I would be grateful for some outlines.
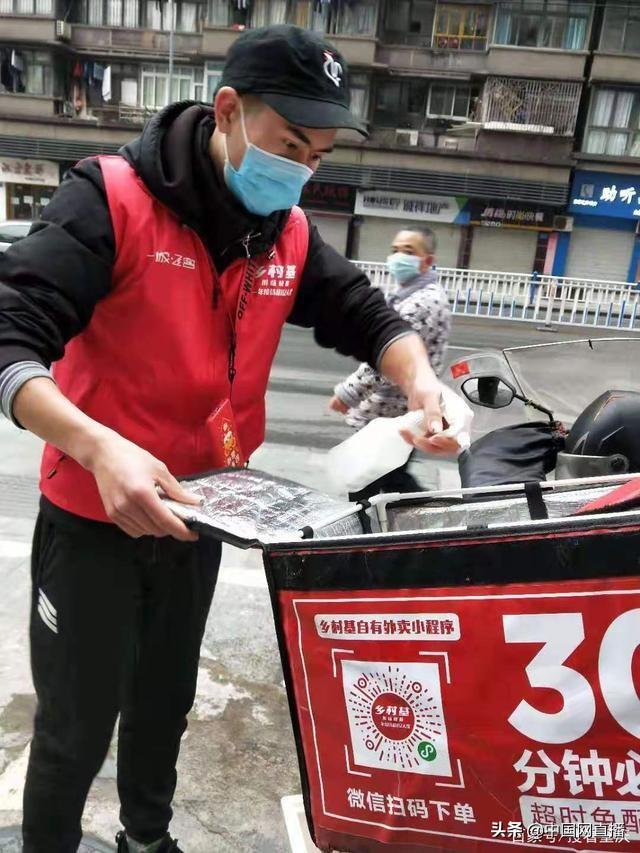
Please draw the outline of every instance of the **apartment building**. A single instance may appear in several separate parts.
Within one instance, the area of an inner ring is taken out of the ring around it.
[[[212,100],[227,48],[244,28],[285,21],[325,32],[351,63],[351,106],[370,127],[370,138],[364,142],[345,133],[307,188],[303,201],[327,240],[351,257],[382,261],[397,226],[413,221],[430,226],[439,237],[439,265],[479,269],[584,275],[595,278],[636,280],[640,251],[636,231],[640,203],[640,2],[561,0],[223,0],[161,2],[157,0],[0,0],[0,218],[35,218],[68,167],[83,156],[112,152],[138,132],[146,118],[170,101],[181,99]],[[170,80],[168,56],[173,41],[174,67]]]

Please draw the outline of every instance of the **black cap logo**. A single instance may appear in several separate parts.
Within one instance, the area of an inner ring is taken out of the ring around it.
[[[341,77],[343,70],[341,65],[329,51],[324,51],[324,56],[325,60],[323,66],[325,75],[333,82],[336,87],[340,87],[341,83]]]

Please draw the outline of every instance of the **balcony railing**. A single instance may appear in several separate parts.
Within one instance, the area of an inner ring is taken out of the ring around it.
[[[564,135],[570,136],[574,133],[580,99],[582,84],[578,82],[570,82],[501,77],[489,77],[485,85],[482,101],[482,121],[486,129]]]
[[[108,105],[91,109],[92,118],[97,119],[99,124],[125,124],[142,125],[159,110],[147,107],[132,106],[120,103],[116,105]]]
[[[145,29],[99,27],[86,25],[73,24],[72,33],[72,45],[80,50],[93,51],[105,50],[111,53],[119,53],[125,56],[133,54],[166,56],[168,54],[170,37],[168,32]],[[202,47],[202,38],[201,34],[177,33],[173,36],[176,55],[188,55],[200,53]]]

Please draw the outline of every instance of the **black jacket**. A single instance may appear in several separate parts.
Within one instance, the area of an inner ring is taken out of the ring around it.
[[[46,366],[62,357],[66,343],[85,328],[98,301],[109,293],[115,248],[114,238],[100,165],[97,159],[85,159],[70,170],[29,235],[0,256],[0,370],[19,361],[37,361]],[[119,152],[130,162],[154,196],[199,234],[220,273],[235,259],[247,253],[256,256],[270,249],[285,224],[289,212],[277,212],[264,219],[250,214],[237,202],[219,176],[208,153],[208,144],[215,125],[211,110],[187,101],[171,105],[150,120],[139,137]],[[375,364],[386,343],[411,328],[386,306],[382,293],[371,287],[366,276],[321,239],[316,227],[310,224],[310,243],[298,293],[289,321],[299,326],[313,327],[318,344]]]

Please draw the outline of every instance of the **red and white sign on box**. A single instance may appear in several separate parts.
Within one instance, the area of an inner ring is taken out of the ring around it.
[[[365,851],[441,850],[482,851],[528,846],[560,850],[640,850],[640,583],[637,578],[442,589],[336,592],[278,592],[307,777],[316,842],[323,848]]]

